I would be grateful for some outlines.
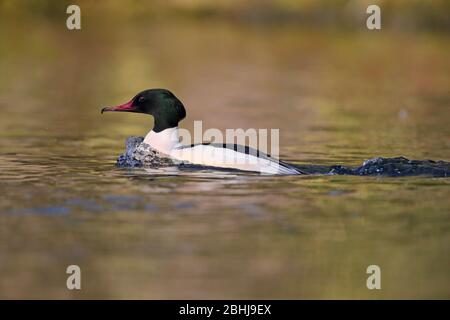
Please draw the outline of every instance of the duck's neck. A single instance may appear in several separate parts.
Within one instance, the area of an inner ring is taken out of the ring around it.
[[[159,132],[152,130],[147,134],[144,140],[144,143],[148,144],[153,148],[161,152],[166,154],[170,154],[170,151],[180,145],[178,127],[174,127],[172,128],[168,128]]]

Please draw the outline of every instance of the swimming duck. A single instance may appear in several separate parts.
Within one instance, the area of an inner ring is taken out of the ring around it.
[[[131,112],[152,115],[154,118],[154,127],[145,137],[143,143],[147,144],[153,149],[167,157],[176,161],[205,166],[256,172],[264,174],[301,174],[302,172],[293,166],[271,157],[257,150],[234,144],[228,144],[206,143],[190,145],[182,145],[180,142],[178,125],[180,121],[184,119],[186,115],[186,111],[181,101],[171,92],[165,89],[149,89],[139,93],[128,102],[119,106],[102,108],[101,112]]]

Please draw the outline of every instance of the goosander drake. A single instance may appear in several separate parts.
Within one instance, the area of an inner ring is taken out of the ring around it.
[[[101,110],[101,113],[108,111],[121,112],[130,112],[148,114],[154,116],[154,127],[145,137],[143,143],[147,144],[153,149],[173,160],[198,165],[231,169],[236,169],[246,171],[259,172],[263,174],[301,174],[302,172],[293,166],[271,157],[257,150],[239,145],[233,144],[204,143],[187,146],[180,143],[178,128],[179,122],[186,117],[186,113],[185,108],[179,99],[171,92],[165,89],[149,89],[139,93],[128,102],[122,105],[111,107],[106,107]]]

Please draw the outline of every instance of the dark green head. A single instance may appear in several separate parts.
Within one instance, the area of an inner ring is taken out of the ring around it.
[[[153,131],[159,132],[168,128],[176,127],[181,120],[185,118],[186,114],[185,108],[179,99],[175,97],[175,95],[168,90],[164,89],[149,89],[139,93],[128,102],[122,105],[114,107],[106,107],[101,110],[102,113],[107,111],[128,112],[142,113],[152,115],[155,121]]]

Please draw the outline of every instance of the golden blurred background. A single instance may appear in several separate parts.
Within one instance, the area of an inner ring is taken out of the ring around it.
[[[373,156],[403,156],[414,159],[450,160],[450,82],[449,1],[299,1],[289,0],[267,1],[181,1],[50,1],[0,0],[0,298],[183,298],[297,299],[302,298],[449,298],[449,180],[426,177],[399,178],[335,176],[274,177],[204,172],[175,175],[114,168],[115,159],[123,150],[126,136],[147,134],[153,119],[137,114],[99,114],[102,106],[123,103],[145,88],[167,87],[185,103],[189,115],[180,125],[191,130],[193,120],[203,120],[203,128],[279,128],[281,158],[300,164],[357,166]],[[382,291],[369,291],[366,286],[366,267],[377,263],[382,269]],[[83,279],[81,292],[66,290],[67,265],[80,265]],[[380,5],[382,30],[370,31],[365,25],[367,4]],[[81,9],[81,30],[66,29],[67,5],[78,4]]]

